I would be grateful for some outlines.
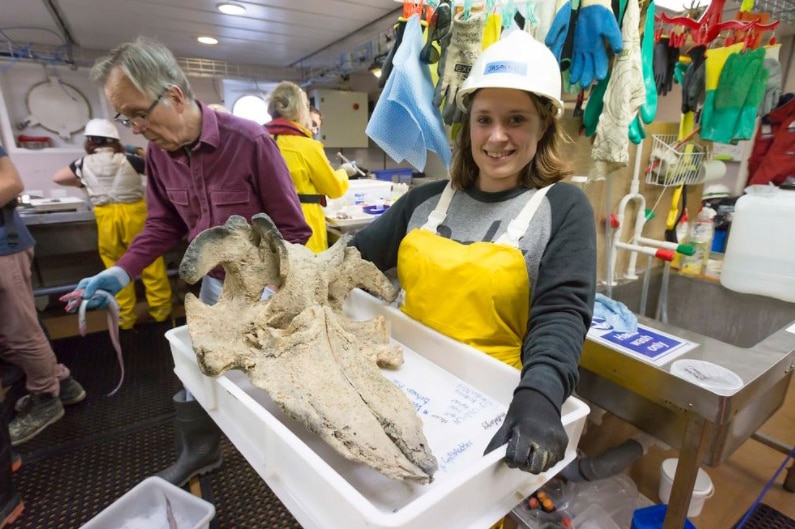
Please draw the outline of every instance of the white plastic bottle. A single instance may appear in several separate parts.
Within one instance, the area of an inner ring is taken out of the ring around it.
[[[682,214],[680,221],[677,225],[676,228],[677,244],[686,244],[689,234],[689,227],[687,210],[685,209]]]
[[[708,206],[703,206],[699,212],[695,221],[691,227],[688,242],[694,249],[694,254],[691,256],[682,256],[680,271],[684,274],[693,275],[702,275],[706,269],[710,254],[713,236],[714,236],[714,218],[717,212]]]

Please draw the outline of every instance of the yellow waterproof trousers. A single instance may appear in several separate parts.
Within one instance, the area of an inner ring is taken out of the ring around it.
[[[119,203],[96,206],[94,210],[97,224],[98,236],[98,248],[101,259],[106,267],[113,266],[119,258],[123,255],[134,239],[143,229],[146,218],[146,206],[144,200],[132,203]],[[172,312],[172,289],[168,278],[164,259],[160,257],[142,271],[141,276],[144,286],[150,316],[157,321],[165,321]],[[120,329],[131,329],[137,320],[134,308],[136,303],[135,284],[132,282],[115,295],[120,308]]]

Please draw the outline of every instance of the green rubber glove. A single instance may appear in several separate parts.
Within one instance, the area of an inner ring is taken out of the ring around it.
[[[727,144],[737,139],[750,139],[753,131],[753,126],[748,131],[747,120],[740,118],[753,112],[754,119],[764,94],[764,88],[767,82],[767,74],[763,66],[765,52],[762,48],[741,53],[732,53],[727,59],[721,71],[717,87],[714,93],[712,112],[705,113],[702,118],[702,138]]]
[[[644,129],[642,125],[641,121],[640,113],[638,113],[630,124],[629,127],[628,136],[630,140],[633,144],[638,145],[646,138],[647,134]]]
[[[585,134],[588,138],[595,134],[599,119],[604,107],[604,97],[609,81],[609,77],[597,83],[591,90],[583,115],[583,123]]]
[[[654,34],[655,30],[654,19],[655,4],[652,0],[647,8],[643,34],[641,44],[641,55],[644,86],[646,90],[646,101],[641,107],[639,111],[643,123],[648,124],[652,122],[656,116],[656,112],[658,103],[658,94],[654,74]],[[641,134],[645,137],[645,131]]]
[[[689,67],[689,63],[677,62],[674,71],[674,79],[680,86],[684,84],[684,77]]]

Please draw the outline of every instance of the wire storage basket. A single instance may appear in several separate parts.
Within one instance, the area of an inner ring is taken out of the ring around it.
[[[674,186],[699,184],[703,180],[704,174],[701,168],[703,164],[707,159],[709,153],[705,147],[696,143],[678,141],[676,135],[652,135],[653,143],[649,161],[649,165],[646,171],[646,184],[668,187]]]

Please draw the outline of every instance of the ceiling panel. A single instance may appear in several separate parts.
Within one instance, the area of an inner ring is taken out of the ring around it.
[[[216,1],[204,0],[0,0],[0,53],[3,47],[2,39],[21,47],[32,43],[53,46],[62,45],[62,35],[71,34],[75,49],[101,53],[141,34],[155,38],[167,46],[179,57],[200,58],[266,67],[284,67],[297,66],[299,61],[317,54],[354,34],[363,34],[362,39],[371,38],[366,30],[386,31],[397,18],[401,4],[393,0],[262,0],[233,2],[246,7],[246,13],[241,17],[222,14],[216,8]],[[202,34],[219,39],[219,45],[207,46],[195,40]]]
[[[342,52],[358,53],[361,63],[361,49],[368,49],[368,56],[378,54],[369,45],[383,36],[397,19],[402,4],[393,0],[257,0],[234,2],[247,8],[245,15],[238,17],[223,14],[216,10],[217,0],[0,0],[0,54],[3,50],[3,41],[12,42],[23,50],[32,43],[57,47],[68,33],[73,38],[74,50],[86,52],[76,54],[89,59],[139,35],[154,37],[171,49],[178,57],[204,59],[268,68],[302,67],[315,70],[340,66]],[[768,10],[783,22],[776,34],[780,38],[793,32],[790,22],[795,16],[795,0],[757,0],[757,10]],[[723,19],[732,18],[739,5],[738,0],[727,0]],[[204,46],[195,40],[200,35],[214,36],[221,42],[215,46]]]

